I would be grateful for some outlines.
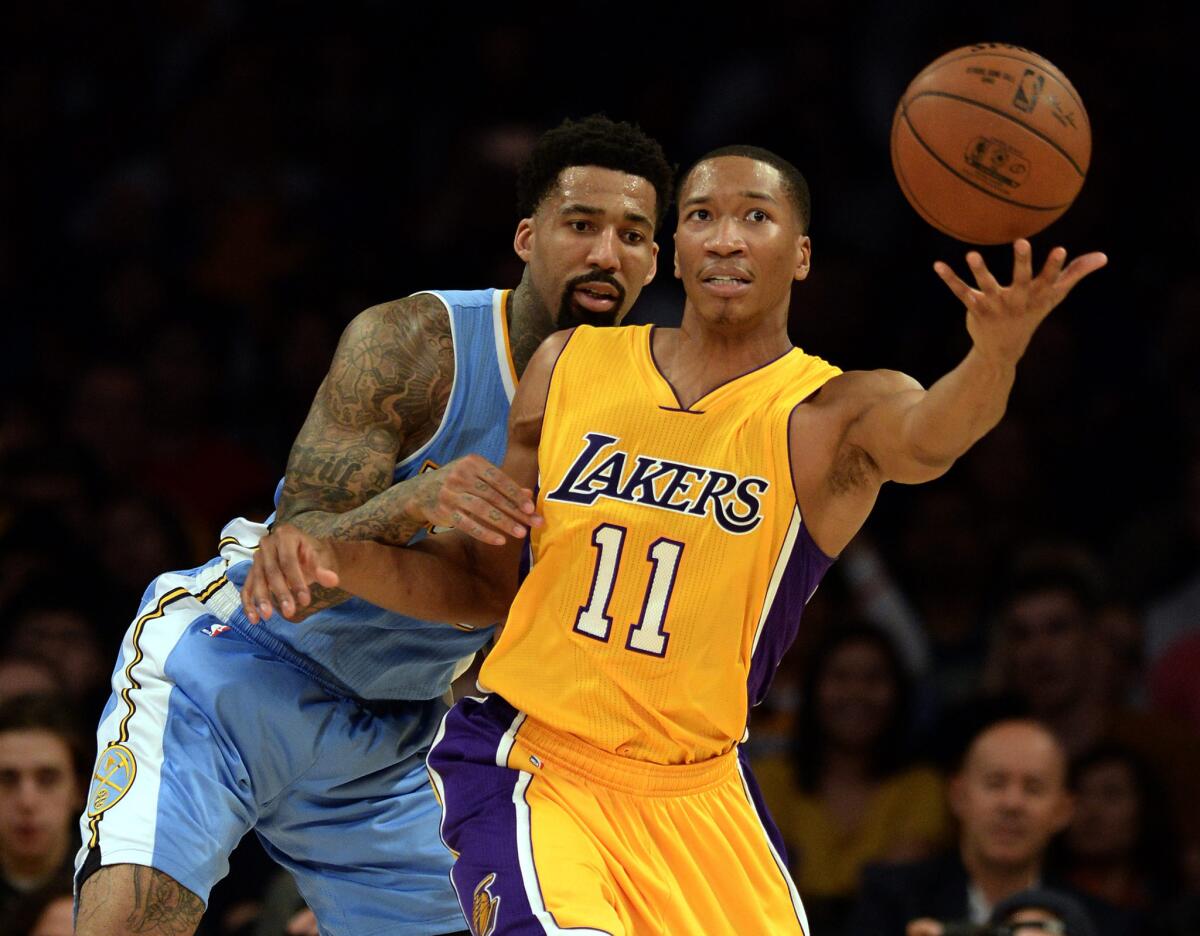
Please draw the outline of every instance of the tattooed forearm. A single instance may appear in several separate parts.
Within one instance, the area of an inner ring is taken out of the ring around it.
[[[321,512],[311,512],[298,515],[290,521],[312,535],[350,541],[376,541],[392,545],[404,545],[427,524],[418,516],[409,516],[408,505],[421,502],[424,496],[424,479],[418,475],[392,487],[358,507],[340,514]],[[293,620],[298,622],[325,608],[338,604],[350,597],[348,592],[312,584],[310,588],[310,604],[304,609],[298,611]]]
[[[448,315],[439,298],[422,295],[366,310],[348,327],[291,452],[277,516],[317,536],[404,544],[423,524],[404,515],[405,486],[391,487],[396,462],[420,447],[433,435],[444,414],[454,377],[454,353]],[[350,597],[342,590],[313,587],[311,604],[297,618],[301,619]]]
[[[165,874],[152,868],[135,866],[133,874],[135,899],[134,908],[128,919],[129,932],[162,935],[190,934],[194,931],[204,910],[203,902],[194,894]]]
[[[101,867],[86,880],[81,889],[75,932],[81,936],[112,936],[117,933],[150,936],[189,936],[196,931],[205,908],[200,898],[163,872],[147,867],[124,864]]]
[[[291,453],[278,512],[279,519],[293,521],[302,514],[313,512],[339,514],[361,505],[390,486],[396,461],[426,442],[440,423],[454,378],[454,356],[448,314],[438,298],[424,294],[370,309],[356,318],[347,329]]]

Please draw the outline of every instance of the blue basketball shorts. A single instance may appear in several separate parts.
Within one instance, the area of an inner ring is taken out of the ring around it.
[[[439,934],[463,929],[464,921],[448,877],[452,858],[439,839],[440,812],[423,760],[447,707],[440,701],[369,704],[335,695],[300,667],[270,654],[225,623],[241,609],[237,591],[224,577],[224,561],[156,578],[124,640],[112,680],[113,691],[98,726],[98,756],[81,825],[83,841],[76,862],[76,889],[96,867],[127,863],[158,868],[206,902],[212,886],[228,872],[228,856],[245,833],[255,830],[269,855],[290,871],[328,936],[371,936],[375,934]]]

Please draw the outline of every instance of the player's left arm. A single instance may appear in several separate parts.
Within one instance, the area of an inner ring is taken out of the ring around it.
[[[319,538],[291,525],[284,531],[287,547],[281,551],[280,576],[269,590],[264,580],[242,594],[244,612],[253,624],[272,615],[274,607],[304,609],[310,601],[311,585],[342,589],[379,607],[431,621],[452,621],[487,625],[503,619],[516,592],[524,537],[496,537],[486,542],[455,529],[404,547],[377,542],[344,540],[330,534]],[[549,382],[556,361],[570,333],[561,331],[547,338],[528,364],[510,409],[507,452],[500,470],[526,489],[534,489],[538,476],[538,452]],[[540,524],[541,518],[530,513],[527,523],[530,527]]]
[[[1061,246],[1053,249],[1039,275],[1032,275],[1031,245],[1023,239],[1014,242],[1013,282],[1002,287],[975,250],[966,255],[976,286],[970,288],[946,263],[935,262],[934,270],[966,308],[966,327],[974,344],[962,362],[926,390],[910,377],[891,370],[862,373],[860,391],[867,402],[848,428],[844,442],[865,452],[876,467],[881,480],[915,484],[939,477],[966,451],[1001,420],[1006,408],[1017,365],[1038,326],[1082,278],[1107,264],[1103,253],[1088,253],[1065,265],[1067,254]]]

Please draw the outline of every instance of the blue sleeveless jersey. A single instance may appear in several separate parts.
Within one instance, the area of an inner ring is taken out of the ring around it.
[[[297,624],[276,613],[270,620],[251,626],[239,608],[227,622],[251,641],[298,666],[337,693],[368,700],[424,700],[444,695],[452,680],[491,637],[493,627],[477,628],[421,620],[384,610],[354,597],[341,604],[321,611]],[[430,292],[442,300],[449,312],[455,357],[454,382],[441,426],[424,446],[395,466],[394,483],[473,452],[498,465],[503,461],[507,442],[507,418],[517,379],[509,346],[505,308],[509,291],[487,290]],[[222,530],[221,555],[230,565],[226,575],[239,589],[247,576],[258,540],[267,526],[238,518]],[[276,490],[276,506],[282,487],[282,480]]]

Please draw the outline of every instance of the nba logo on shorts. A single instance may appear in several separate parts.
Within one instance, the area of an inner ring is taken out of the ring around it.
[[[223,624],[214,624],[209,627],[203,628],[201,633],[209,637],[216,637],[231,629],[229,625]]]
[[[96,816],[115,806],[129,790],[133,783],[136,775],[136,761],[129,749],[119,744],[111,744],[98,758],[88,796],[88,815]]]
[[[500,897],[491,895],[490,887],[495,880],[497,874],[491,872],[475,888],[473,895],[471,924],[473,932],[478,936],[493,936],[497,923]]]

